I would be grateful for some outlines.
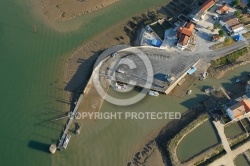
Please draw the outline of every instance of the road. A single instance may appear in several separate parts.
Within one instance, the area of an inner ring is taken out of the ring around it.
[[[223,146],[224,148],[227,153],[221,158],[217,160],[211,164],[209,165],[214,166],[218,166],[222,164],[226,165],[227,166],[234,166],[234,164],[233,160],[235,156],[234,156],[230,147],[227,139],[224,132],[224,124],[223,124],[219,121],[215,122],[215,121],[213,122],[217,130]]]
[[[170,57],[170,60],[171,58],[173,64],[179,64],[174,62],[175,61],[177,61],[177,63],[180,59],[185,58],[185,61],[194,61],[200,59],[201,59],[204,61],[209,63],[210,61],[218,58],[222,56],[240,49],[247,46],[249,43],[247,42],[250,42],[250,39],[244,41],[238,42],[228,47],[225,47],[225,48],[213,51],[213,50],[205,52],[196,53],[189,51],[181,51],[169,52],[164,49],[162,49],[154,47],[132,47],[129,49],[127,49],[127,51],[129,50],[134,51],[138,49],[139,48],[143,52],[149,55],[161,55],[166,57]]]

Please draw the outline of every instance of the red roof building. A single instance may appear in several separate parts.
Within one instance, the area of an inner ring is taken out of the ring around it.
[[[216,10],[217,13],[220,14],[225,14],[229,12],[229,7],[225,4],[223,5]]]
[[[193,34],[193,29],[194,31],[195,25],[193,23],[189,22],[190,23],[186,23],[183,27],[179,27],[177,31],[177,38],[179,38],[177,45],[178,48],[182,49],[186,48],[184,47],[187,46],[188,43],[190,38]]]
[[[228,108],[226,111],[228,115],[231,119],[231,120],[235,120],[235,119],[243,117],[245,114],[250,112],[250,101],[246,99],[243,99],[243,100]]]
[[[204,11],[206,11],[214,5],[216,1],[214,0],[208,0],[200,7],[200,11],[206,12]]]

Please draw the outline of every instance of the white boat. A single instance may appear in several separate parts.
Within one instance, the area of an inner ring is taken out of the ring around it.
[[[155,91],[150,90],[148,94],[148,95],[153,96],[157,96],[155,97],[159,96],[159,93]]]
[[[199,79],[199,80],[203,80],[207,78],[208,74],[209,73],[205,72],[203,74],[202,73]]]
[[[242,80],[239,78],[234,82],[238,83]]]
[[[189,90],[185,93],[190,94],[192,93],[192,90]]]
[[[210,87],[206,89],[205,88],[205,93],[209,93],[214,91],[215,89],[215,87]]]
[[[117,83],[116,81],[115,88],[115,89],[120,90],[126,90],[127,89],[127,85],[125,84]]]
[[[63,144],[63,148],[66,149],[68,145],[69,141],[71,137],[71,135],[67,134]]]
[[[206,72],[204,72],[202,76],[204,80],[208,75],[208,73]]]
[[[125,71],[121,70],[122,69],[117,69],[116,72],[119,73],[125,74]]]

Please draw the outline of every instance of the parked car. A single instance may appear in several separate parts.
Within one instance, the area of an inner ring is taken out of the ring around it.
[[[217,14],[213,16],[214,21],[215,20],[219,20],[219,16]]]

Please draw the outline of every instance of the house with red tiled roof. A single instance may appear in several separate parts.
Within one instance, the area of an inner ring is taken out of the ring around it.
[[[231,120],[237,120],[243,117],[250,112],[250,99],[244,99],[239,102],[233,105],[226,110],[227,115],[228,115]]]
[[[184,26],[178,28],[177,32],[177,36],[178,40],[177,47],[178,48],[182,50],[184,50],[187,46],[189,42],[191,37],[192,37],[194,28],[195,28],[195,25],[193,23],[189,22],[190,23],[185,23]]]
[[[191,16],[193,21],[198,22],[200,20],[204,19],[204,17],[208,9],[212,8],[211,7],[215,5],[215,3],[219,0],[206,0],[204,4],[200,6],[197,10],[193,11],[190,15]]]
[[[216,10],[216,13],[221,14],[225,14],[229,12],[229,6],[228,8],[227,4],[225,4],[221,6]]]

